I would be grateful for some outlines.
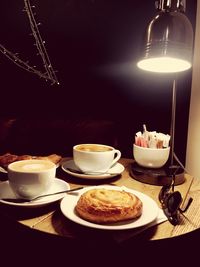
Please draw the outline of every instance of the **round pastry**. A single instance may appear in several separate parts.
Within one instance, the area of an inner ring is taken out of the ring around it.
[[[143,205],[141,200],[135,195],[131,193],[124,191],[113,190],[109,189],[100,188],[98,189],[91,189],[82,194],[77,203],[75,209],[79,216],[84,219],[93,222],[102,224],[105,223],[110,223],[122,221],[130,219],[134,219],[139,217],[142,213],[142,209]]]

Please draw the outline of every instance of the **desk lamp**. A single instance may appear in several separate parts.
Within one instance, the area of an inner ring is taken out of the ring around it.
[[[192,65],[193,43],[193,31],[191,23],[185,14],[186,4],[186,0],[161,0],[155,1],[155,5],[158,12],[154,18],[150,22],[147,27],[145,34],[142,58],[137,64],[140,69],[152,72],[163,73],[171,73],[175,75],[180,72],[190,69]],[[176,102],[176,89],[177,85],[175,76],[173,83],[171,125],[170,133],[171,137],[170,146],[171,146],[170,159],[170,168],[175,168],[174,163],[174,144],[175,124]]]

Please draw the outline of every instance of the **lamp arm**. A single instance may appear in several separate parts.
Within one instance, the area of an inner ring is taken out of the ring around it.
[[[170,165],[173,166],[174,164],[174,147],[175,131],[175,127],[176,111],[176,101],[177,81],[175,77],[173,81],[172,96],[172,102],[171,119],[171,127],[170,131],[171,139],[171,147],[170,152],[171,150],[170,154],[171,152],[170,157],[171,155],[170,161]]]

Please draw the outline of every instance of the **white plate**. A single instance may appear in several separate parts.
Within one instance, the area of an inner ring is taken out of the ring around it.
[[[61,194],[50,196],[48,196],[31,202],[25,203],[17,203],[1,200],[1,198],[15,198],[15,196],[12,190],[11,189],[8,181],[6,181],[0,183],[0,203],[2,203],[13,206],[30,207],[37,207],[46,205],[61,199],[67,194],[63,193]],[[70,189],[70,187],[68,183],[64,181],[57,178],[55,178],[55,180],[53,184],[49,190],[44,193],[45,194],[61,191],[65,190]]]
[[[104,185],[106,186],[94,186],[85,188],[80,191],[78,195],[74,195],[70,194],[65,196],[61,201],[60,205],[63,215],[72,221],[81,225],[89,227],[98,229],[113,230],[122,230],[135,228],[143,226],[148,224],[152,222],[157,218],[159,210],[157,203],[151,198],[148,196],[138,191],[133,190],[125,187],[108,186]],[[139,218],[132,220],[127,220],[127,221],[110,224],[98,224],[87,221],[78,216],[76,212],[75,211],[75,207],[79,198],[81,194],[88,190],[94,188],[104,188],[116,190],[123,190],[134,194],[139,197],[143,204],[143,210],[142,214]]]
[[[71,175],[79,178],[90,179],[103,179],[110,178],[116,176],[120,174],[124,171],[124,167],[122,164],[118,163],[117,163],[112,167],[108,170],[106,174],[81,174],[74,172],[68,169],[73,169],[77,171],[80,171],[76,165],[75,164],[73,160],[68,160],[70,161],[63,162],[61,166],[62,169],[67,173]]]

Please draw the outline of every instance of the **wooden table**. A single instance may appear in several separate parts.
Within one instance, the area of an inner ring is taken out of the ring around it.
[[[36,208],[18,208],[9,206],[2,204],[0,206],[0,213],[8,218],[15,220],[21,224],[30,228],[65,238],[72,239],[89,238],[91,232],[96,235],[96,238],[102,238],[104,237],[109,238],[113,237],[113,231],[95,231],[87,227],[81,226],[74,223],[64,217],[60,210],[59,201],[44,207]],[[195,199],[186,214],[189,220],[184,219],[181,225],[173,226],[167,221],[164,222],[140,233],[140,235],[147,240],[157,240],[169,238],[185,234],[199,228],[200,227],[199,216],[200,210],[199,212],[200,207],[198,199],[198,193],[200,189],[200,181],[185,173],[185,181],[183,184],[176,186],[176,190],[180,191],[185,201],[188,197],[188,195],[192,195]],[[85,186],[106,184],[113,183],[118,186],[122,186],[123,185],[129,188],[140,191],[149,196],[157,202],[160,207],[158,196],[161,186],[151,185],[139,182],[129,175],[130,164],[134,161],[131,159],[122,159],[119,161],[124,165],[125,169],[121,175],[109,179],[97,180],[85,180],[70,176],[60,168],[57,171],[57,177],[64,180],[70,184],[71,188],[81,185]],[[125,230],[130,232],[131,237],[131,230]]]

